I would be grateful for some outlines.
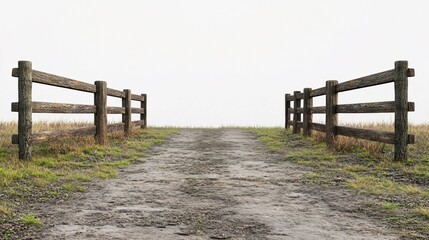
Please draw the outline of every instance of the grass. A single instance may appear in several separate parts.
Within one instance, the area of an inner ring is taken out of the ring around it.
[[[0,240],[19,232],[19,226],[31,225],[40,226],[42,222],[32,214],[28,215],[27,203],[47,202],[66,197],[72,192],[82,192],[86,190],[86,185],[90,182],[112,178],[117,176],[117,170],[140,160],[151,146],[162,143],[169,135],[175,133],[179,129],[167,128],[149,128],[145,130],[137,130],[128,138],[124,138],[122,132],[110,133],[108,144],[103,146],[96,145],[92,137],[73,139],[66,139],[50,143],[37,144],[33,145],[33,159],[29,161],[18,161],[18,151],[17,146],[11,144],[10,135],[17,133],[17,124],[12,122],[0,122]],[[88,126],[92,123],[70,122],[41,122],[33,124],[33,132],[38,132],[59,129],[65,129]]]
[[[23,223],[27,225],[38,226],[42,226],[43,224],[43,222],[39,219],[33,215],[26,215],[22,217],[21,216],[20,221]]]
[[[328,149],[324,141],[324,134],[315,132],[311,138],[303,137],[302,135],[294,134],[281,128],[250,128],[266,146],[271,151],[284,154],[284,161],[292,162],[308,168],[309,172],[303,176],[302,181],[308,184],[313,184],[340,187],[353,190],[361,194],[371,197],[376,204],[366,205],[362,203],[362,210],[373,215],[377,214],[387,222],[401,230],[404,238],[429,238],[429,124],[409,125],[409,132],[416,135],[416,143],[409,146],[409,159],[405,162],[393,162],[393,146],[386,144],[339,136],[336,140],[335,147]],[[359,128],[392,131],[392,126],[388,124],[354,124],[348,126]]]

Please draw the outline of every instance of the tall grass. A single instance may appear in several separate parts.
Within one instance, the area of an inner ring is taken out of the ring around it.
[[[357,149],[364,149],[371,155],[380,158],[391,158],[393,155],[393,145],[377,142],[342,136],[338,136],[333,147],[336,152],[346,152],[353,151]],[[409,124],[409,134],[413,134],[416,136],[416,140],[415,144],[409,144],[409,158],[420,158],[427,151],[429,143],[429,124]],[[394,128],[393,124],[385,123],[356,123],[354,124],[347,124],[344,126],[362,129],[376,130],[393,132]],[[312,138],[319,142],[325,142],[325,133],[313,131]]]

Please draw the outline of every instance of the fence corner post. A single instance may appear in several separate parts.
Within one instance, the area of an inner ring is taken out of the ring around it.
[[[147,94],[141,94],[141,95],[144,99],[145,100],[141,101],[141,108],[145,109],[144,110],[144,113],[140,114],[140,120],[143,120],[144,122],[144,123],[141,127],[142,129],[146,129],[147,127]]]
[[[294,97],[293,122],[293,133],[295,134],[300,133],[300,129],[297,123],[301,121],[301,113],[298,113],[298,108],[302,107],[301,106],[301,101],[302,100],[298,99],[297,95],[301,93],[300,91],[294,91]]]
[[[338,115],[336,112],[336,106],[338,103],[338,94],[336,90],[336,86],[339,82],[335,80],[329,80],[331,81],[326,81],[326,140],[328,147],[332,147],[335,141],[336,137],[336,128],[338,124]]]
[[[129,89],[124,89],[125,98],[122,99],[122,107],[125,108],[125,112],[122,116],[122,121],[124,124],[124,132],[126,137],[130,136],[131,132],[131,90]]]
[[[19,61],[18,64],[18,115],[18,133],[19,155],[19,160],[31,160],[32,154],[32,89],[32,62],[28,61]]]
[[[95,137],[97,143],[101,145],[105,145],[107,138],[107,83],[104,81],[95,81],[96,88],[95,97],[96,112],[95,117],[96,132]]]
[[[394,81],[395,95],[395,130],[394,161],[406,161],[407,159],[408,130],[408,79],[407,75],[408,69],[408,61],[395,61],[395,77]]]
[[[289,113],[290,105],[290,100],[287,99],[292,95],[288,94],[285,94],[285,129],[289,129],[290,125],[290,111]]]
[[[313,101],[312,97],[310,97],[311,88],[305,88],[304,91],[303,110],[303,134],[308,137],[311,136],[311,129],[312,119],[312,115],[310,111],[313,106]]]

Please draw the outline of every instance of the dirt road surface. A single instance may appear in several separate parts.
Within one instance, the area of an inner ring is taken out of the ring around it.
[[[357,196],[350,191],[311,187],[301,183],[300,179],[305,171],[299,167],[283,161],[283,156],[268,152],[254,134],[238,129],[186,129],[173,136],[164,144],[153,149],[151,154],[144,162],[130,166],[121,171],[118,178],[100,182],[83,194],[77,195],[71,199],[43,209],[48,219],[44,228],[35,239],[189,239],[396,239],[397,237],[392,231],[383,227],[375,220],[349,210],[354,207]]]

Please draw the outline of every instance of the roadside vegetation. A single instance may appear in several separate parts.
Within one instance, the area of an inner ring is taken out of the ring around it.
[[[284,160],[301,165],[310,171],[301,181],[311,185],[320,185],[328,187],[340,187],[354,191],[366,196],[369,200],[361,203],[360,210],[378,219],[382,219],[390,226],[399,230],[403,238],[410,239],[429,239],[429,125],[413,125],[409,127],[410,133],[416,135],[416,143],[409,146],[409,156],[407,162],[393,162],[393,146],[386,144],[345,137],[338,137],[336,145],[333,149],[327,149],[324,140],[324,134],[315,131],[310,139],[281,128],[256,128],[248,130],[256,133],[271,151],[279,152],[284,154]],[[392,126],[385,124],[361,124],[353,127],[391,131]]]
[[[32,206],[44,202],[48,203],[58,201],[67,197],[74,192],[84,192],[89,185],[95,181],[107,179],[117,176],[117,170],[133,163],[140,161],[150,147],[163,142],[167,136],[175,133],[178,129],[168,128],[149,128],[145,130],[135,129],[131,137],[124,138],[122,132],[110,133],[108,144],[104,146],[96,145],[92,137],[73,139],[65,139],[61,141],[33,145],[33,161],[19,161],[17,146],[11,144],[11,135],[17,133],[17,124],[10,122],[2,122],[0,126],[0,239],[19,239],[19,233],[29,228],[42,227],[43,221],[37,212],[32,212]],[[89,126],[89,123],[75,122],[41,122],[33,125],[33,132],[38,132],[57,129],[64,129]]]

